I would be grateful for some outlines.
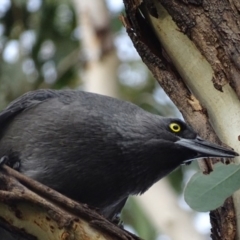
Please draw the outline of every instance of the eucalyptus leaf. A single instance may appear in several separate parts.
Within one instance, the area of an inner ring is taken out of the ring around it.
[[[205,175],[199,172],[194,175],[190,180],[187,185],[184,192],[184,196],[185,200],[191,208],[197,211],[201,212],[205,212],[216,209],[222,205],[227,197],[231,196],[234,192],[240,188],[240,165],[230,164],[226,165],[219,163],[214,166],[214,171],[209,174],[210,175]]]

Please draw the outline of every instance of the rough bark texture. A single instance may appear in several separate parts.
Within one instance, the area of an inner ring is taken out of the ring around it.
[[[240,99],[240,81],[238,80],[240,76],[240,60],[239,55],[240,47],[239,43],[240,23],[239,19],[240,5],[238,1],[224,1],[213,0],[209,1],[195,0],[158,0],[164,6],[178,26],[194,43],[199,50],[211,65],[214,71],[213,84],[218,91],[222,91],[222,86],[229,82]],[[149,0],[142,1],[138,0],[125,0],[126,16],[121,18],[132,41],[143,61],[148,67],[156,79],[164,90],[176,105],[183,115],[184,119],[203,137],[213,142],[220,143],[219,140],[209,122],[207,112],[187,87],[165,51],[161,46],[144,15],[146,11],[156,18],[158,14],[154,7],[153,1]],[[212,234],[212,239],[222,239],[231,240],[236,238],[236,226],[234,209],[232,199],[228,198],[223,207],[211,212]],[[211,171],[211,161],[206,161],[201,163],[202,171],[207,172]]]
[[[0,170],[0,226],[12,232],[21,239],[79,239],[118,240],[139,240],[141,239],[115,225],[108,221],[94,210],[89,209],[86,204],[80,204],[37,182],[6,166],[2,166]]]
[[[211,232],[211,236],[213,240],[231,240],[236,239],[236,232],[235,213],[233,207],[232,208],[233,204],[232,198],[228,198],[225,202],[224,206],[215,210],[210,212],[210,220],[212,227]]]

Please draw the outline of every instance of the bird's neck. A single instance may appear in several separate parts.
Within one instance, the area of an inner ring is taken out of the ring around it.
[[[180,162],[176,160],[176,156],[174,156],[172,152],[169,152],[164,149],[164,145],[161,149],[156,141],[152,141],[147,143],[136,146],[132,146],[131,150],[125,154],[125,159],[127,168],[126,172],[128,175],[124,177],[130,182],[132,187],[131,194],[142,194],[156,182],[167,175],[172,171],[178,166],[180,165]]]

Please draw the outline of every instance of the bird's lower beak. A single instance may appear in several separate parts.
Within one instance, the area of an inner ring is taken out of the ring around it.
[[[177,144],[191,150],[195,151],[197,155],[196,154],[196,158],[207,157],[215,157],[232,158],[236,156],[239,156],[239,154],[234,151],[217,145],[209,142],[197,136],[195,139],[185,139],[181,138],[181,139],[175,142]]]

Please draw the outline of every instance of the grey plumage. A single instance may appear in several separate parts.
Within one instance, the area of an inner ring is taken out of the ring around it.
[[[0,122],[2,129],[0,144],[0,156],[8,155],[11,160],[21,160],[21,166],[20,171],[26,175],[39,181],[73,198],[104,210],[105,216],[110,217],[105,208],[110,208],[123,200],[130,194],[137,194],[143,192],[148,188],[150,183],[146,181],[151,170],[151,152],[145,153],[147,144],[154,138],[161,127],[161,118],[146,112],[132,104],[108,97],[79,91],[66,91],[38,90],[24,95],[11,104],[0,114]],[[170,170],[166,169],[166,171],[157,173],[156,179],[151,179],[152,184]],[[173,162],[174,167],[181,164]],[[141,161],[147,157],[150,161]],[[114,168],[119,171],[112,172]]]
[[[38,90],[25,94],[16,100],[0,113],[0,157],[7,155],[11,162],[20,161],[20,172],[76,200],[97,208],[106,217],[111,219],[120,212],[129,195],[140,194],[144,192],[154,183],[186,161],[196,157],[209,156],[233,157],[238,155],[233,151],[210,144],[197,137],[197,135],[189,126],[179,119],[171,118],[164,118],[149,113],[130,103],[108,97],[95,94],[71,90]],[[170,127],[171,123],[177,124],[181,131],[175,133]]]

